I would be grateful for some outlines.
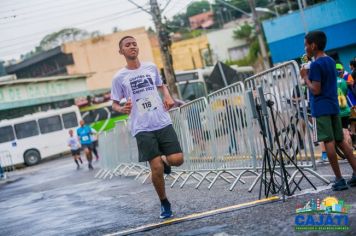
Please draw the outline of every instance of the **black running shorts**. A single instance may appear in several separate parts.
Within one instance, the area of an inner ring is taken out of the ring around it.
[[[71,152],[73,156],[76,155],[80,155],[80,149],[75,149],[77,150],[71,150]]]
[[[182,150],[175,131],[172,125],[169,125],[165,127],[156,131],[140,132],[135,136],[137,143],[139,154],[139,161],[144,162],[149,161],[158,156],[162,156],[163,155],[167,156],[173,154],[182,152]]]

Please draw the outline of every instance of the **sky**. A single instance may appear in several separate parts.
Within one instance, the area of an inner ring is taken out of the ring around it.
[[[64,28],[79,28],[91,32],[99,30],[102,34],[110,34],[115,26],[120,30],[125,30],[142,26],[147,27],[153,27],[152,17],[148,14],[127,0],[22,0],[0,0],[0,60],[20,59],[20,55],[30,51],[36,47],[43,37],[50,33],[58,31]],[[186,8],[195,0],[157,0],[162,9],[165,8],[163,15],[169,19],[177,13],[185,12]],[[132,0],[145,9],[149,9],[149,0]]]

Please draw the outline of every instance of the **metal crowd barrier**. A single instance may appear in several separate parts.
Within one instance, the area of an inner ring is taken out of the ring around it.
[[[262,87],[265,101],[273,101],[272,110],[268,108],[269,113],[267,118],[269,125],[269,132],[268,143],[270,148],[275,151],[275,156],[284,151],[292,158],[288,158],[284,155],[284,162],[287,163],[287,168],[293,168],[291,160],[295,162],[297,166],[308,172],[326,183],[330,182],[316,172],[316,167],[313,142],[311,138],[311,131],[308,127],[309,119],[307,115],[306,99],[302,89],[301,80],[299,76],[299,69],[298,64],[294,61],[290,61],[253,76],[245,80],[245,87],[253,92],[258,101],[262,101],[260,95],[257,91],[258,86]],[[261,169],[262,165],[263,150],[256,148],[256,154],[257,162],[256,168]],[[250,139],[250,143],[254,146],[262,146],[262,139],[261,135],[257,135],[254,139]],[[278,133],[274,132],[271,112],[275,116],[277,127],[278,125]],[[298,173],[298,169],[290,177],[289,184],[293,182]],[[277,146],[277,137],[281,145],[280,151]],[[259,179],[256,180],[249,190],[253,190],[252,189]],[[253,127],[258,127],[257,122],[255,119]]]
[[[125,120],[116,122],[114,129],[106,132],[101,133],[99,137],[99,151],[103,157],[100,163],[100,170],[96,173],[95,177],[105,179],[109,177],[110,179],[114,176],[135,176],[138,178],[146,174],[149,174],[149,170],[147,167],[147,165],[138,163],[138,153],[136,144],[135,140],[131,135],[129,131],[127,122],[128,121]]]
[[[298,167],[317,177],[326,183],[330,182],[318,174],[316,168],[313,143],[308,125],[304,128],[308,122],[304,95],[301,90],[298,64],[292,60],[251,77],[242,82],[235,83],[208,95],[208,98],[200,98],[183,105],[179,108],[170,110],[170,115],[184,154],[184,164],[178,168],[173,167],[171,188],[179,182],[181,188],[192,178],[197,182],[196,189],[204,182],[209,182],[209,190],[219,178],[230,184],[230,191],[234,188],[238,182],[245,183],[242,178],[246,174],[256,176],[249,190],[250,192],[262,177],[260,172],[263,167],[264,146],[258,121],[253,117],[246,91],[251,90],[257,100],[261,100],[257,91],[258,86],[262,88],[265,99],[273,101],[272,110],[266,118],[269,127],[268,144],[270,149],[276,153],[284,151],[290,155],[291,159],[286,158],[287,168],[293,168],[291,160],[295,161]],[[102,159],[102,170],[95,175],[100,178],[119,176],[136,175],[136,179],[145,175],[144,183],[150,175],[150,171],[147,165],[138,164],[136,143],[129,133],[127,121],[121,121],[116,123],[114,130],[100,135],[99,142],[99,150],[105,155]],[[271,116],[272,112],[276,116],[278,133],[274,133]],[[294,171],[289,177],[289,184],[295,181],[298,171]],[[278,139],[282,145],[280,150],[276,145]],[[275,170],[279,169],[278,162]]]
[[[0,151],[0,164],[3,170],[3,172],[10,172],[15,170],[15,167],[12,160],[11,153],[8,151]]]

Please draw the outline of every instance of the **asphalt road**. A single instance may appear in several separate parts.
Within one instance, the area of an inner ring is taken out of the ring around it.
[[[162,222],[159,218],[159,202],[150,183],[142,184],[131,177],[115,177],[111,180],[103,180],[95,179],[94,175],[98,170],[98,162],[93,172],[84,167],[77,171],[70,157],[60,159],[54,160],[33,167],[25,168],[9,174],[10,178],[19,180],[5,184],[0,182],[0,235],[97,235],[110,234],[152,223]],[[282,201],[229,212],[176,224],[163,226],[159,228],[135,234],[136,235],[292,235],[296,234],[315,235],[356,235],[356,188],[341,192],[334,193],[323,183],[315,178],[311,178],[314,183],[324,191],[311,192]],[[229,185],[223,181],[219,181],[211,190],[207,190],[207,183],[203,184],[198,190],[194,188],[196,182],[188,183],[182,190],[178,186],[168,190],[168,195],[173,207],[176,218],[182,217],[192,214],[253,201],[258,198],[258,188],[254,189],[251,194],[247,191],[254,178],[248,176],[244,178],[246,184],[239,183],[233,191],[228,191]],[[297,203],[304,203],[312,198],[323,198],[327,196],[333,196],[345,200],[346,204],[351,204],[351,209],[349,215],[351,230],[344,232],[313,232],[295,233],[294,228],[295,210]],[[332,179],[331,170],[327,163],[319,167],[319,172]],[[351,174],[350,169],[346,163],[341,163],[342,169],[345,174]],[[307,189],[311,186],[304,180],[302,188]]]

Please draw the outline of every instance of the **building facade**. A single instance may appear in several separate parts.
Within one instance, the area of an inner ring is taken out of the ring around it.
[[[86,81],[87,77],[84,75],[70,76],[66,76],[44,77],[40,78],[18,79],[9,80],[0,82],[0,120],[18,117],[36,112],[59,108],[67,107],[75,104],[75,98],[89,95]]]
[[[249,48],[247,44],[246,40],[240,39],[234,39],[234,32],[239,26],[237,27],[233,27],[219,30],[207,33],[207,37],[210,48],[212,52],[213,62],[222,61],[243,59],[248,53]]]
[[[119,48],[118,43],[121,38],[125,36],[130,35],[136,38],[138,42],[140,50],[140,61],[154,61],[154,58],[148,34],[144,27],[115,33],[85,40],[77,41],[66,43],[62,46],[64,53],[72,55],[74,63],[67,66],[68,75],[94,73],[87,81],[87,85],[89,90],[107,89],[111,87],[111,82],[114,75],[119,69],[124,67],[126,64],[125,58],[119,54]]]
[[[278,63],[289,60],[300,58],[304,53],[304,37],[306,33],[315,30],[321,30],[325,32],[328,38],[326,52],[336,60],[342,62],[347,69],[350,60],[356,57],[356,15],[355,10],[356,6],[354,0],[332,0],[325,3],[318,4],[304,9],[304,14],[298,11],[276,18],[264,21],[263,27],[271,54],[273,63]]]

